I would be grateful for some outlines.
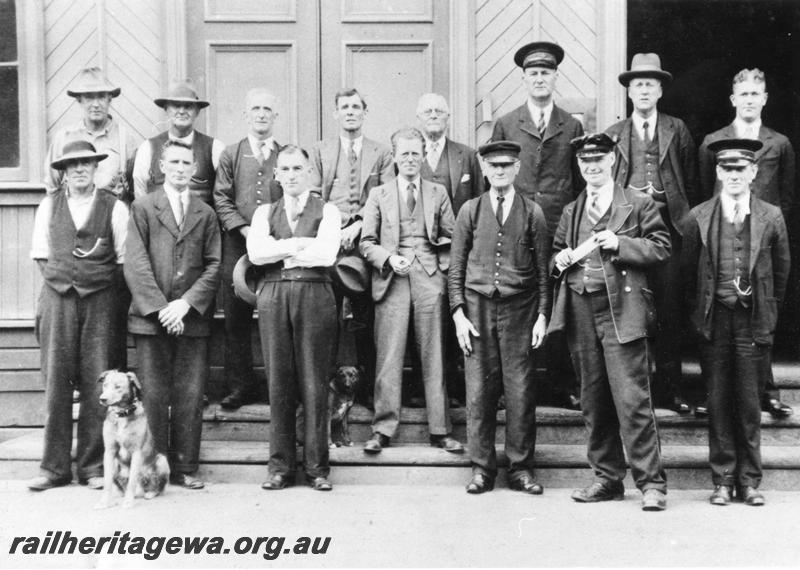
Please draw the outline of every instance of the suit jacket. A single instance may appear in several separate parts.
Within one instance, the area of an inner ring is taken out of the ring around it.
[[[671,247],[669,232],[653,200],[647,195],[615,185],[607,228],[619,237],[619,247],[617,252],[601,251],[604,278],[618,343],[627,343],[653,334],[656,322],[654,296],[647,283],[647,269],[668,261]],[[569,317],[569,289],[565,277],[568,272],[577,269],[577,264],[560,273],[555,269],[554,256],[564,249],[578,246],[580,220],[585,208],[586,191],[579,195],[578,199],[567,206],[562,214],[554,240],[551,264],[556,279],[554,298],[554,306],[548,333],[565,329]]]
[[[465,202],[482,194],[484,190],[484,177],[477,157],[477,153],[474,149],[445,137],[445,145],[440,160],[446,160],[449,168],[450,187],[452,192],[450,196],[455,216]]]
[[[358,214],[343,223],[343,227],[358,219],[363,219],[364,207],[371,189],[394,178],[394,165],[390,148],[364,136],[361,151],[361,162],[360,179],[362,187],[361,192],[361,201],[362,207]],[[336,174],[342,140],[338,137],[322,140],[311,149],[311,160],[312,172],[311,183],[321,194],[323,200],[327,202],[332,189]]]
[[[790,257],[786,226],[779,208],[751,195],[749,276],[752,289],[752,327],[754,343],[772,345],[778,316],[777,312],[784,298],[790,266]],[[722,215],[720,197],[716,196],[691,210],[689,218],[689,232],[686,237],[682,262],[687,305],[691,310],[691,322],[694,329],[706,340],[710,342],[714,315],[713,310],[716,290],[719,255],[719,226]]]
[[[579,171],[570,142],[573,138],[583,135],[583,128],[580,122],[554,104],[553,110],[542,140],[525,103],[516,109],[498,119],[494,126],[492,140],[511,140],[521,145],[520,159],[521,163],[520,171],[514,182],[515,188],[528,198],[536,202],[541,206],[546,218],[550,236],[554,234],[564,207],[576,197],[586,184]]]
[[[124,273],[132,298],[127,327],[131,333],[152,335],[160,332],[162,327],[158,320],[158,312],[172,300],[183,298],[192,306],[184,320],[186,336],[208,336],[215,297],[218,286],[221,249],[219,224],[212,208],[192,194],[181,231],[178,227],[165,192],[160,186],[155,192],[139,198],[132,204],[127,237]]]
[[[756,154],[758,169],[756,177],[751,186],[752,191],[759,199],[780,207],[787,220],[795,201],[795,155],[791,143],[787,137],[762,125],[757,138],[765,145]],[[704,199],[709,199],[720,190],[720,184],[717,180],[716,171],[716,161],[714,153],[708,150],[708,145],[717,140],[736,137],[735,127],[731,124],[706,136],[699,150],[700,178]]]
[[[659,172],[666,198],[671,224],[678,234],[683,235],[687,221],[690,206],[696,204],[699,198],[697,174],[697,153],[695,144],[688,129],[682,120],[662,113],[658,113],[657,124],[657,135],[659,147]],[[633,122],[630,117],[611,126],[605,133],[618,142],[615,150],[616,158],[613,175],[615,182],[624,188],[628,186],[631,174],[631,137],[633,129]]]
[[[376,302],[383,299],[395,273],[388,264],[389,256],[397,254],[400,237],[400,211],[398,183],[394,180],[386,184],[373,188],[364,210],[364,218],[359,248],[366,261],[373,266],[372,277],[372,290],[373,298]],[[443,186],[422,179],[420,195],[428,238],[436,250],[439,269],[445,273],[449,267],[449,249],[455,220],[449,198]]]

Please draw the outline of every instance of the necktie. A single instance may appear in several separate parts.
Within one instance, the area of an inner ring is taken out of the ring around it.
[[[438,141],[435,141],[430,143],[427,154],[427,161],[431,169],[435,170],[438,163],[436,156],[439,144]]]
[[[497,200],[498,200],[497,204],[496,215],[497,222],[499,226],[503,226],[503,203],[505,199],[504,196],[498,196]]]
[[[537,128],[541,137],[543,138],[545,133],[546,128],[545,119],[545,115],[544,110],[541,110],[539,118],[537,125]]]
[[[260,162],[262,162],[267,159],[267,155],[269,151],[266,147],[266,141],[260,140],[257,143],[258,155],[257,157]]]
[[[290,200],[291,208],[291,212],[290,220],[293,224],[298,220],[300,213],[299,199],[296,197],[291,197]]]
[[[647,145],[651,142],[651,138],[649,132],[649,123],[648,121],[644,121],[643,126],[644,137],[644,141]]]
[[[415,187],[415,183],[409,183],[407,187],[407,205],[409,212],[413,212],[416,204],[416,200],[414,195]]]
[[[738,234],[741,230],[744,222],[744,217],[741,205],[739,202],[735,202],[733,212],[733,223]]]
[[[350,163],[350,164],[354,164],[357,160],[357,156],[355,150],[355,141],[351,139],[348,151],[348,159]]]
[[[596,226],[603,214],[604,213],[600,210],[599,197],[599,193],[591,191],[586,212],[589,223],[592,227]]]
[[[177,223],[179,230],[182,230],[185,218],[186,207],[182,195],[179,199],[178,218]]]

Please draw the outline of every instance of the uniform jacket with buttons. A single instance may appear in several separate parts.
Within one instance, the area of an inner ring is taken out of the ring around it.
[[[134,201],[131,208],[126,246],[124,273],[132,298],[128,321],[128,330],[134,334],[154,335],[164,331],[158,319],[158,312],[172,300],[184,298],[191,307],[184,320],[186,336],[208,336],[215,297],[219,282],[221,247],[219,224],[213,209],[192,194],[188,205],[182,231],[178,227],[164,188],[158,190]]]
[[[669,232],[652,198],[645,194],[615,185],[607,229],[616,234],[619,240],[618,252],[601,251],[603,273],[614,326],[618,342],[627,343],[653,334],[656,320],[653,292],[648,288],[647,270],[668,260],[671,248]],[[586,191],[565,208],[555,235],[551,263],[556,280],[554,298],[554,306],[548,333],[566,329],[570,313],[570,290],[564,277],[569,271],[577,270],[577,264],[560,273],[555,268],[555,256],[563,249],[577,247],[581,215],[585,215]]]
[[[750,208],[750,243],[749,276],[752,292],[751,301],[753,342],[764,345],[772,345],[780,305],[784,299],[790,266],[790,257],[786,226],[779,208],[751,195]],[[714,314],[714,299],[716,290],[720,247],[719,242],[719,227],[722,216],[721,202],[718,195],[691,210],[689,217],[688,233],[685,237],[682,265],[686,301],[690,310],[692,327],[705,340],[710,341]]]

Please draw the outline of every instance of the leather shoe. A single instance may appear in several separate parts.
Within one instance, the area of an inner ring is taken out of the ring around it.
[[[509,485],[510,489],[515,490],[534,495],[539,495],[543,494],[543,486],[536,482],[532,474],[527,472],[523,472],[521,473],[510,476]]]
[[[178,473],[170,475],[170,483],[173,485],[180,486],[187,489],[194,490],[198,490],[203,489],[205,485],[203,481],[191,475],[183,473]]]
[[[441,448],[450,453],[463,453],[464,449],[463,445],[458,441],[449,435],[430,435],[430,442],[431,446]]]
[[[793,409],[789,406],[783,403],[779,399],[773,398],[770,399],[762,405],[763,411],[769,412],[772,417],[776,419],[782,419],[791,416],[793,413]]]
[[[647,511],[662,511],[666,509],[667,505],[666,498],[666,494],[658,489],[651,488],[644,491],[642,502],[642,510]]]
[[[731,502],[732,488],[726,485],[716,485],[713,492],[709,498],[709,502],[713,505],[722,506],[726,506]]]
[[[30,491],[42,491],[51,489],[57,487],[65,486],[71,484],[71,479],[65,478],[52,478],[45,476],[38,476],[28,481],[27,486]]]
[[[388,447],[390,444],[390,438],[382,434],[376,432],[364,445],[364,452],[372,454],[376,454],[381,452],[384,447]]]
[[[745,504],[751,506],[762,506],[765,504],[765,500],[762,494],[755,488],[751,486],[742,486],[737,488],[737,497]]]
[[[706,399],[694,408],[694,413],[695,417],[700,418],[707,418],[709,414],[708,411],[708,404]]]
[[[569,404],[568,408],[576,411],[581,411],[581,404],[580,397],[573,394],[568,395]]]
[[[93,476],[86,479],[79,479],[79,485],[85,485],[89,488],[95,490],[102,490],[104,487],[104,481],[103,477]]]
[[[682,415],[691,413],[692,410],[688,403],[680,396],[675,396],[671,402],[670,409],[675,412]]]
[[[490,491],[494,488],[494,480],[486,474],[480,473],[474,473],[466,488],[466,492],[469,494],[481,494]]]
[[[321,477],[308,478],[308,482],[314,490],[321,491],[331,491],[333,487],[330,481],[326,477],[320,476]]]
[[[589,503],[607,501],[620,501],[624,499],[624,485],[620,482],[600,482],[596,481],[586,488],[574,490],[571,497],[574,501],[584,503]]]
[[[270,474],[267,480],[262,483],[261,488],[265,490],[280,490],[285,488],[290,485],[290,480],[287,475],[279,474]]]
[[[220,404],[221,408],[228,410],[234,410],[239,408],[244,405],[254,403],[256,400],[254,396],[242,390],[237,389],[221,400]]]

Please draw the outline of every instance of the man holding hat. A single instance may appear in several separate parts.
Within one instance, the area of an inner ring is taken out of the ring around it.
[[[648,194],[654,201],[669,231],[672,248],[669,261],[654,268],[650,276],[650,284],[655,295],[658,329],[654,344],[656,367],[653,386],[653,399],[656,406],[668,408],[680,413],[690,413],[690,408],[681,395],[681,333],[682,313],[679,271],[683,237],[690,207],[698,202],[696,147],[688,129],[682,120],[659,112],[657,106],[664,85],[672,81],[672,74],[661,69],[660,57],[654,53],[637,53],[633,58],[630,69],[618,75],[620,83],[626,87],[633,106],[632,116],[611,126],[606,133],[617,142],[613,175],[615,182],[622,187]]]
[[[650,361],[648,343],[656,324],[653,291],[648,288],[647,273],[651,268],[668,260],[670,249],[669,232],[650,195],[615,184],[612,175],[615,141],[605,134],[593,134],[574,139],[573,144],[587,189],[564,209],[554,240],[553,273],[557,278],[552,318],[548,332],[564,330],[575,368],[581,382],[581,405],[588,434],[588,458],[596,479],[590,486],[574,491],[571,498],[579,502],[593,502],[623,499],[626,468],[624,446],[636,485],[643,494],[642,510],[655,511],[666,509],[666,478],[660,453],[660,444],[650,394]]]
[[[189,78],[172,82],[165,96],[154,99],[155,104],[163,109],[166,113],[169,124],[168,130],[143,142],[137,149],[133,172],[135,198],[139,198],[156,190],[164,182],[164,175],[159,168],[161,149],[167,140],[178,140],[190,146],[195,156],[196,168],[189,185],[190,191],[207,204],[213,206],[213,192],[215,180],[215,172],[218,166],[220,156],[225,147],[221,141],[198,131],[193,127],[200,111],[211,104],[199,98],[194,83]]]
[[[121,89],[110,82],[99,67],[90,67],[81,70],[67,92],[68,96],[73,97],[82,109],[83,117],[78,123],[58,130],[55,134],[45,159],[45,175],[44,182],[48,192],[52,193],[62,184],[64,177],[62,171],[51,168],[51,163],[59,159],[66,143],[76,139],[81,139],[90,142],[98,152],[105,153],[108,157],[97,164],[94,183],[97,188],[110,191],[128,204],[133,199],[131,180],[132,167],[136,146],[135,140],[125,125],[115,120],[109,112],[111,101],[120,94]]]
[[[495,442],[497,401],[503,391],[506,397],[506,426],[505,449],[509,462],[509,487],[533,495],[543,493],[543,487],[534,479],[534,466],[536,389],[533,376],[532,349],[538,348],[544,341],[551,298],[547,268],[549,253],[549,242],[545,217],[540,206],[517,191],[514,183],[520,168],[520,145],[512,141],[495,141],[479,148],[483,172],[490,185],[490,190],[479,197],[469,200],[459,212],[453,237],[451,263],[448,279],[450,306],[459,344],[465,355],[467,406],[467,434],[473,474],[465,490],[472,495],[492,490],[497,473]]]
[[[730,502],[735,484],[737,497],[748,505],[761,506],[765,500],[757,489],[762,477],[760,446],[761,395],[770,376],[771,352],[778,311],[784,297],[790,266],[790,258],[786,226],[779,207],[757,198],[750,190],[757,175],[756,157],[763,144],[754,139],[720,139],[708,144],[708,150],[716,155],[716,173],[721,185],[721,193],[692,209],[689,218],[684,271],[692,323],[700,338],[702,371],[708,385],[709,401],[709,456],[714,487],[710,502],[715,505],[725,505]]]
[[[31,256],[37,261],[44,279],[36,320],[36,333],[41,349],[41,369],[44,381],[46,417],[41,475],[27,483],[31,490],[39,491],[68,484],[72,481],[71,460],[73,388],[80,391],[80,409],[77,431],[77,471],[79,482],[97,490],[103,487],[103,452],[102,425],[105,412],[99,402],[100,387],[97,381],[103,371],[120,366],[115,348],[125,332],[115,285],[124,260],[128,217],[128,208],[110,192],[98,188],[94,182],[99,162],[107,158],[106,153],[99,153],[90,142],[81,139],[68,142],[49,166],[63,174],[65,184],[46,195],[37,210],[34,222]]]

